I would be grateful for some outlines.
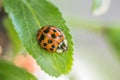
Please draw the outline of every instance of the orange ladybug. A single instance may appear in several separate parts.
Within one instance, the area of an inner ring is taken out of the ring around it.
[[[65,36],[63,32],[58,28],[54,26],[48,25],[46,26],[45,26],[38,30],[37,37],[38,44],[44,49],[50,52],[54,52],[61,53],[67,50],[68,49],[67,40],[66,41]]]

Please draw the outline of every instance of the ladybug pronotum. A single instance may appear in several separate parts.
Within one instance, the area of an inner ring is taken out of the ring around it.
[[[44,49],[50,52],[54,52],[61,53],[67,50],[68,49],[67,40],[66,41],[65,36],[63,32],[58,28],[54,26],[48,25],[46,26],[45,26],[38,30],[37,37],[38,44]]]

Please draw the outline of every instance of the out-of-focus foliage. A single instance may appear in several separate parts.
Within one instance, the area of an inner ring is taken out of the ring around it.
[[[93,15],[95,16],[99,16],[106,13],[108,10],[110,6],[110,0],[93,0],[92,11]]]
[[[13,53],[16,54],[18,53],[21,48],[21,42],[15,30],[14,29],[13,24],[12,24],[10,19],[6,17],[5,17],[3,21],[3,22],[8,34],[12,44],[13,49]]]
[[[109,26],[109,27],[105,29],[105,35],[107,39],[107,41],[112,45],[112,49],[113,47],[116,51],[118,57],[120,60],[120,24],[116,23],[117,24],[111,24],[111,26]]]
[[[0,80],[37,80],[35,77],[26,71],[17,67],[11,63],[7,61],[0,59]]]

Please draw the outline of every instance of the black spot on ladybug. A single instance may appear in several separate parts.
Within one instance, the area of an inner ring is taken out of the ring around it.
[[[42,33],[40,39],[43,40],[44,40],[45,37]]]
[[[47,30],[44,30],[44,33],[48,33],[49,32],[48,28]]]
[[[51,42],[52,44],[52,40],[48,40],[49,45]]]
[[[52,50],[54,49],[50,48],[51,51],[54,51]]]
[[[54,28],[53,31],[53,32],[57,32]]]
[[[48,43],[43,43],[43,47],[44,45],[46,48],[47,44]]]
[[[39,44],[42,40],[44,40],[45,37],[42,33],[41,36],[39,40]]]
[[[56,35],[54,34],[50,35],[53,37],[51,38],[56,38]]]
[[[50,46],[53,48],[55,48],[55,45]]]

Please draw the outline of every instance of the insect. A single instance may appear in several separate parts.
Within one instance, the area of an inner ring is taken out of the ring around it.
[[[66,41],[65,36],[63,32],[58,28],[54,26],[48,25],[47,26],[43,26],[42,28],[38,30],[37,37],[38,44],[44,49],[50,52],[54,52],[61,53],[67,50],[68,49],[67,40]]]

